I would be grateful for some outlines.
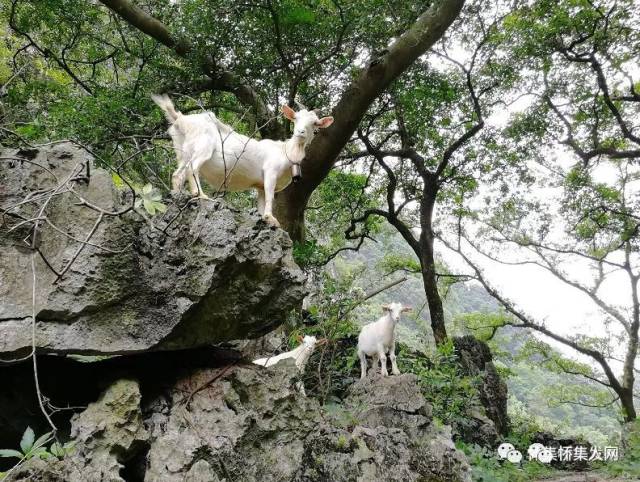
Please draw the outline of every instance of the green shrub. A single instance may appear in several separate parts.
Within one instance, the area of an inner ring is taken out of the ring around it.
[[[436,351],[430,358],[423,353],[409,350],[401,344],[398,359],[400,371],[412,373],[418,376],[421,390],[426,400],[432,405],[433,415],[446,424],[464,423],[467,418],[466,411],[469,406],[469,400],[477,395],[477,378],[463,375],[457,359],[453,342],[450,340],[438,347]]]

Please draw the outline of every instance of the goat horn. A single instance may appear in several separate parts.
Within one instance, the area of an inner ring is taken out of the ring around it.
[[[319,118],[321,115],[321,110],[319,109],[313,109],[313,111]]]
[[[300,110],[307,110],[306,106],[305,106],[300,102],[296,100],[294,100],[295,103]]]

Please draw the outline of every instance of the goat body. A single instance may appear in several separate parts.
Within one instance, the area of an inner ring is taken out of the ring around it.
[[[255,360],[251,363],[267,367],[273,366],[283,359],[291,358],[295,360],[295,364],[299,372],[303,373],[307,362],[315,349],[318,340],[313,336],[305,336],[299,346],[292,350],[275,356],[261,358]],[[302,382],[298,382],[296,386],[304,396],[306,394]]]
[[[274,356],[257,359],[252,361],[255,364],[267,367],[273,366],[283,359],[291,358],[295,360],[296,367],[302,372],[304,369],[308,360],[313,352],[317,341],[315,337],[310,337],[306,336],[303,343],[294,349]]]
[[[388,352],[392,365],[392,372],[395,376],[400,374],[396,361],[395,350],[395,327],[400,318],[400,314],[405,311],[409,311],[412,308],[404,307],[398,303],[392,303],[383,307],[385,314],[375,322],[363,326],[359,335],[358,342],[358,355],[361,365],[361,379],[366,377],[367,371],[367,356],[373,357],[373,367],[379,359],[382,377],[388,375],[386,363]]]
[[[172,191],[179,191],[187,178],[192,195],[206,198],[200,183],[201,176],[217,191],[243,191],[253,188],[258,189],[258,209],[265,219],[274,225],[280,226],[272,212],[274,195],[289,185],[292,180],[292,166],[299,165],[305,154],[305,148],[312,140],[315,132],[313,127],[328,127],[333,121],[332,117],[318,118],[316,112],[304,110],[296,112],[284,105],[283,112],[295,125],[293,137],[286,141],[276,141],[268,139],[256,140],[235,132],[232,128],[218,119],[212,112],[184,115],[176,110],[168,96],[153,95],[152,99],[164,112],[167,119],[171,125],[168,131],[172,139],[178,162],[178,167],[172,176]]]

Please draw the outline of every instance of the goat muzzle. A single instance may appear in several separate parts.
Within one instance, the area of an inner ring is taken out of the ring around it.
[[[292,163],[291,168],[292,181],[295,183],[299,182],[302,178],[302,174],[300,165],[298,164],[293,164]]]

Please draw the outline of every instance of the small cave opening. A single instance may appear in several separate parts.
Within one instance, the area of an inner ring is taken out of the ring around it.
[[[139,446],[132,449],[133,455],[126,460],[121,462],[123,465],[119,472],[120,477],[126,482],[144,482],[145,477],[148,464],[147,461],[148,454],[150,450],[150,444],[146,443],[141,443]]]
[[[62,442],[68,442],[72,416],[97,399],[102,389],[99,383],[88,375],[86,364],[80,363],[67,357],[50,355],[38,355],[38,378],[44,403],[51,413],[51,418],[57,429],[57,438]],[[20,450],[20,442],[25,431],[29,426],[34,432],[36,438],[52,430],[40,408],[34,380],[33,365],[31,359],[23,362],[0,366],[0,375],[4,385],[11,388],[0,392],[0,448]],[[0,458],[0,471],[10,469],[18,459]],[[45,445],[50,448],[51,442]]]

